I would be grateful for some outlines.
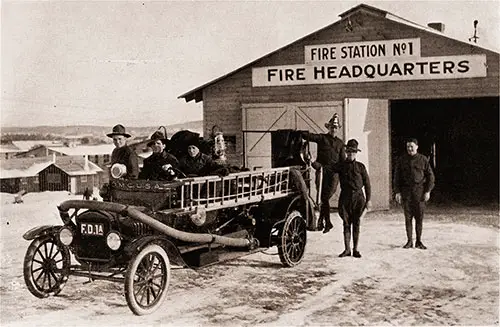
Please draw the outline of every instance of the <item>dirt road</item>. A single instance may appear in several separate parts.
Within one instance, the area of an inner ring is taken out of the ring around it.
[[[127,308],[122,284],[100,281],[86,284],[84,278],[71,277],[65,288],[59,296],[41,300],[32,296],[25,287],[22,275],[22,260],[28,243],[20,237],[24,231],[40,223],[59,223],[52,207],[41,219],[35,209],[29,207],[2,205],[0,289],[2,326],[199,326],[204,325],[233,326],[387,325],[499,325],[499,239],[498,228],[435,220],[429,214],[424,226],[424,241],[429,250],[402,249],[405,240],[403,223],[399,213],[368,213],[363,221],[361,236],[361,259],[336,257],[343,247],[340,219],[332,213],[335,229],[327,234],[309,233],[305,258],[298,267],[282,269],[275,249],[199,270],[175,269],[168,297],[160,310],[149,316],[135,317]],[[52,201],[45,201],[42,206],[49,205]]]

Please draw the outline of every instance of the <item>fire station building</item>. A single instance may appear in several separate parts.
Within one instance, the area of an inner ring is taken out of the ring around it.
[[[371,179],[373,207],[377,209],[388,209],[392,196],[391,180],[394,160],[405,151],[404,139],[415,136],[419,141],[419,151],[430,158],[436,177],[436,185],[431,201],[476,205],[498,203],[499,173],[499,53],[477,45],[448,37],[443,33],[444,25],[439,23],[422,26],[377,8],[362,4],[341,14],[338,21],[180,96],[187,101],[203,101],[204,131],[207,136],[214,125],[221,126],[226,138],[235,143],[227,155],[232,164],[245,166],[251,169],[272,167],[273,132],[282,129],[308,130],[317,133],[327,133],[324,124],[336,113],[340,115],[342,126],[338,135],[345,141],[354,138],[358,140],[361,151],[356,158],[366,165]]]

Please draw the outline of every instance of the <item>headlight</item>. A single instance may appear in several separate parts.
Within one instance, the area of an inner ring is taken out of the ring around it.
[[[106,240],[108,247],[112,250],[117,250],[120,248],[121,244],[121,236],[116,232],[112,231],[108,233]]]
[[[127,171],[126,166],[122,164],[116,163],[112,165],[111,170],[111,176],[116,179],[120,178],[126,175]]]
[[[73,233],[70,228],[64,227],[60,230],[59,234],[59,238],[61,243],[67,246],[68,246],[72,243],[73,239]]]

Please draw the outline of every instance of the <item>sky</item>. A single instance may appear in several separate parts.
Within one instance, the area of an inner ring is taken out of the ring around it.
[[[202,119],[202,103],[187,102],[177,97],[313,32],[338,21],[342,12],[362,3],[373,6],[422,25],[432,22],[445,23],[445,34],[465,41],[474,34],[473,21],[477,20],[478,45],[498,50],[500,46],[500,1],[486,1],[163,1],[1,1],[1,126],[76,125],[112,126],[119,123],[129,126],[168,125]]]

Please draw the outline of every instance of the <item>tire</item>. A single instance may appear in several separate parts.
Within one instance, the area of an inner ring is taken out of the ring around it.
[[[307,232],[306,223],[300,212],[295,210],[288,214],[281,230],[280,229],[279,238],[278,253],[282,264],[287,267],[291,267],[300,263],[304,255],[307,238]]]
[[[125,278],[125,294],[128,306],[133,313],[137,315],[144,315],[149,314],[158,309],[165,299],[171,278],[170,271],[170,263],[167,254],[163,248],[156,244],[150,244],[138,253],[130,262],[128,266]]]
[[[35,296],[39,298],[45,298],[49,296],[59,294],[67,282],[69,274],[71,260],[68,248],[60,244],[52,236],[42,236],[32,241],[28,248],[24,258],[23,269],[24,279],[29,291]]]

